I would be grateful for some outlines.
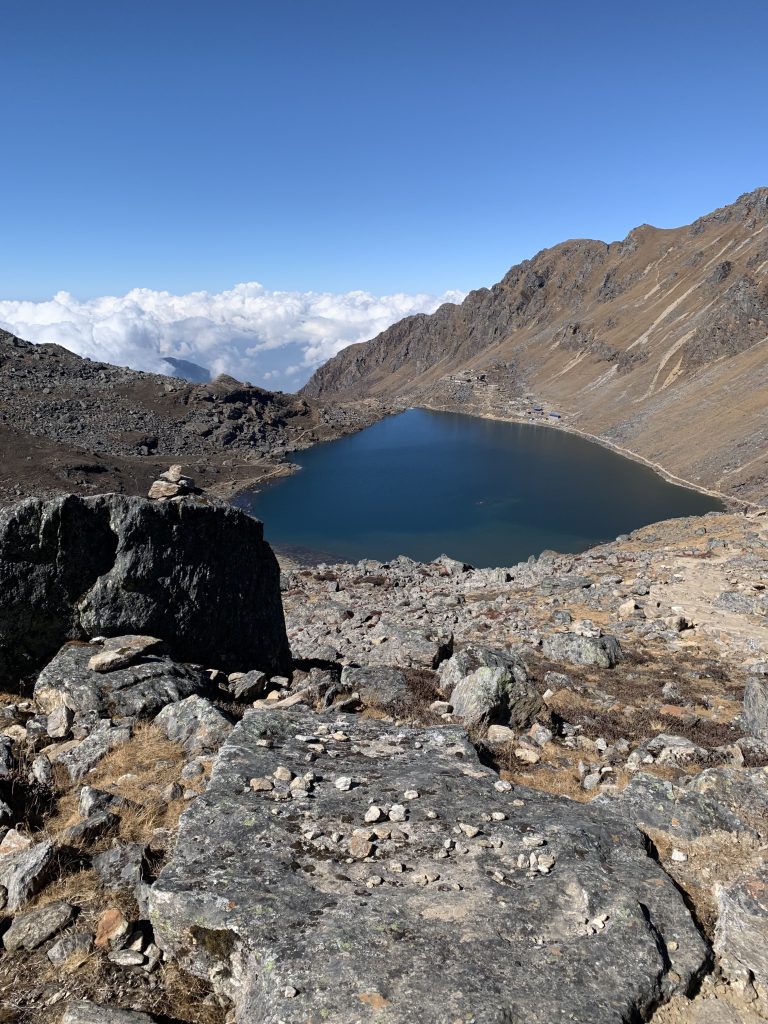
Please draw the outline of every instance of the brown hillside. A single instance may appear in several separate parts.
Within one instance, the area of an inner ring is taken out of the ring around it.
[[[317,371],[302,393],[309,398],[371,398],[506,418],[550,421],[549,411],[561,413],[560,425],[591,434],[663,467],[666,472],[708,489],[759,502],[766,501],[768,472],[768,189],[762,188],[688,226],[674,229],[636,228],[622,242],[566,241],[512,268],[498,285],[471,292],[461,305],[445,304],[433,314],[405,318],[369,342],[348,347]]]

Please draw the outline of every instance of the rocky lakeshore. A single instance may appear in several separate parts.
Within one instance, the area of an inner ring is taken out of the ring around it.
[[[479,570],[448,558],[280,568],[255,519],[203,495],[177,470],[169,470],[151,500],[115,495],[26,500],[0,511],[0,893],[0,1020],[25,1024],[256,1024],[262,1022],[622,1022],[754,1024],[768,1018],[768,877],[765,865],[768,793],[768,520],[763,514],[723,514],[659,523],[579,555],[544,554],[514,567]]]

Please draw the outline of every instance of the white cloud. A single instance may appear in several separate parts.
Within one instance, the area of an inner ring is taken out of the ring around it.
[[[296,388],[316,367],[349,344],[371,338],[397,320],[414,313],[431,312],[444,301],[461,301],[464,293],[373,295],[367,292],[328,293],[268,291],[257,283],[243,283],[221,293],[197,292],[182,295],[137,288],[122,296],[104,296],[82,302],[66,292],[59,292],[50,300],[38,302],[0,300],[0,326],[32,342],[55,342],[85,357],[144,370],[168,373],[165,357],[185,360],[207,367],[213,375],[223,373],[254,382],[279,382],[281,377]]]

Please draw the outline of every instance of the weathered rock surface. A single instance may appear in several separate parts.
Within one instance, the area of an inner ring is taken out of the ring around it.
[[[739,880],[728,888],[721,888],[718,894],[719,913],[715,936],[715,949],[729,971],[748,971],[763,986],[768,985],[768,866],[764,866],[755,873]]]
[[[112,726],[109,719],[99,719],[90,733],[78,744],[54,755],[55,764],[62,766],[71,782],[78,782],[111,750],[125,742],[130,738],[131,731],[129,726]]]
[[[167,657],[155,654],[146,654],[127,667],[119,667],[107,672],[92,670],[89,665],[94,653],[93,645],[72,643],[65,646],[41,672],[35,684],[34,697],[42,711],[48,713],[63,705],[75,712],[95,712],[99,715],[113,718],[134,717],[141,718],[155,715],[168,704],[179,701],[205,688],[201,671],[178,664]]]
[[[411,697],[411,692],[403,672],[396,668],[384,666],[344,667],[341,674],[341,688],[358,694],[363,703],[370,707],[375,707],[391,714],[397,714],[399,710],[407,706]]]
[[[648,853],[637,829],[599,808],[500,783],[495,773],[481,766],[462,729],[399,729],[371,720],[303,712],[248,712],[220,752],[208,790],[183,817],[175,852],[150,893],[150,915],[159,945],[236,1002],[238,1022],[331,1020],[351,1024],[375,1013],[377,1020],[405,1024],[470,1020],[483,1024],[522,1020],[603,1024],[639,1019],[662,999],[687,987],[709,953],[677,890]],[[308,764],[308,742],[321,736],[324,751]]]
[[[3,937],[3,945],[10,953],[19,949],[33,950],[59,931],[74,919],[76,912],[74,906],[62,901],[58,901],[15,917],[10,927]]]
[[[622,792],[614,795],[602,794],[594,799],[596,803],[645,827],[657,829],[674,837],[694,839],[717,830],[736,833],[763,830],[768,819],[768,769],[736,770],[722,767],[707,769],[691,777],[684,777],[676,783],[639,771]]]
[[[270,548],[264,541],[261,523],[235,508],[190,498],[159,503],[115,494],[84,498],[71,495],[46,502],[33,498],[0,511],[0,679],[15,679],[40,667],[67,641],[101,635],[147,634],[164,639],[177,659],[229,669],[258,669],[280,673],[287,667],[289,655],[279,591],[279,568]]]
[[[187,753],[194,755],[216,751],[232,731],[232,722],[208,701],[198,695],[193,695],[180,702],[167,705],[157,716],[154,721],[168,739],[181,745]]]
[[[529,724],[542,707],[541,697],[529,681],[525,665],[519,657],[477,645],[469,645],[441,665],[439,671],[440,689],[454,709],[455,716],[467,725],[487,724],[493,722],[521,728]]]
[[[382,618],[370,635],[374,645],[366,656],[367,664],[394,665],[402,667],[420,667],[434,669],[452,652],[453,638],[450,632],[426,626],[419,628],[404,629],[402,624],[393,619]]]
[[[54,844],[48,839],[27,848],[0,856],[0,885],[7,890],[7,910],[14,911],[39,890],[46,881],[54,863],[55,851]]]
[[[743,724],[745,731],[764,742],[768,742],[768,676],[755,676],[748,677],[745,689],[743,709]]]

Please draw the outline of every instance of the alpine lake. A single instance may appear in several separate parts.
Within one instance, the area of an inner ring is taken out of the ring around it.
[[[501,422],[457,414],[413,409],[383,420],[356,434],[290,456],[301,469],[258,490],[241,493],[234,502],[265,522],[265,538],[283,554],[308,563],[371,560],[387,561],[401,554],[426,563],[443,553],[478,567],[510,566],[546,549],[574,553],[659,520],[724,510],[719,499],[669,482],[644,465],[563,430],[538,425]]]

